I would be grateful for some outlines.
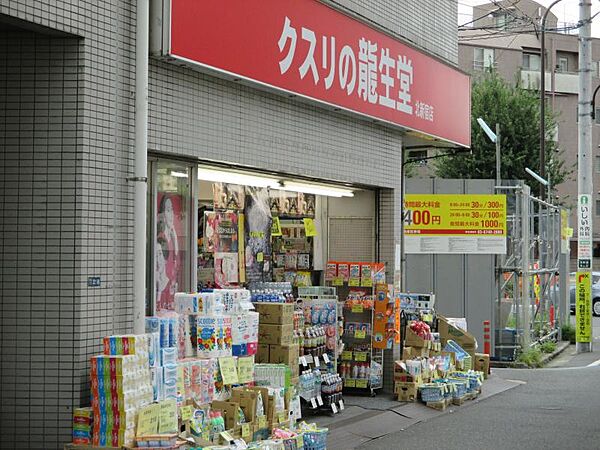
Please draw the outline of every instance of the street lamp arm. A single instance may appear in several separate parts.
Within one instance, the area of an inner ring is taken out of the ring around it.
[[[600,85],[598,85],[594,91],[593,95],[592,96],[592,107],[591,116],[592,120],[595,120],[596,111],[595,104],[595,98],[597,93],[600,88]]]

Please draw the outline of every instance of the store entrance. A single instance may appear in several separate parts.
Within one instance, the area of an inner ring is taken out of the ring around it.
[[[200,166],[198,170],[197,235],[197,290],[209,288],[227,288],[259,282],[288,282],[295,288],[322,285],[325,262],[332,257],[346,256],[353,260],[372,260],[375,252],[375,195],[373,191],[322,183],[297,181],[287,177],[218,169]]]

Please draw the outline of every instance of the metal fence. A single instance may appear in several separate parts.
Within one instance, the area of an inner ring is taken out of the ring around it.
[[[568,281],[564,256],[561,252],[561,208],[541,200],[531,195],[530,188],[524,184],[520,183],[512,186],[501,186],[495,187],[498,193],[507,195],[507,230],[508,238],[506,255],[498,255],[496,265],[496,281],[498,289],[498,296],[496,300],[494,354],[500,360],[513,360],[519,349],[526,349],[535,343],[554,338],[558,333],[562,319],[568,312],[563,290],[561,302],[561,281],[564,289]]]

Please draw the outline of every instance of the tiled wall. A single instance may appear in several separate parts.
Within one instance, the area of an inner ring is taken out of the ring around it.
[[[42,27],[35,33],[0,24],[0,242],[0,278],[1,292],[0,327],[2,350],[0,357],[0,448],[60,448],[71,439],[72,407],[88,404],[88,358],[100,350],[100,336],[129,331],[131,322],[132,260],[132,191],[126,180],[131,171],[133,131],[133,6],[116,0],[112,2],[0,2],[0,12],[79,35],[56,37],[59,33]],[[102,285],[97,288],[87,288],[88,276],[100,276]]]
[[[132,170],[133,148],[135,3],[123,0],[0,0],[0,14],[40,26],[38,34],[0,27],[0,231],[1,272],[0,443],[2,448],[59,448],[70,440],[72,407],[87,403],[88,358],[99,351],[99,337],[130,330],[133,268],[132,188],[126,181]],[[399,204],[400,133],[381,126],[224,81],[156,61],[150,61],[150,150],[237,163],[261,168],[385,187],[380,203],[382,213],[380,251],[383,261],[392,262]],[[405,2],[339,0],[334,6],[351,9],[364,20],[372,21],[450,61],[456,61],[456,37],[447,31],[455,26],[455,2],[430,0]],[[87,279],[95,275],[102,279],[100,288],[87,287]],[[55,30],[70,34],[58,38]]]

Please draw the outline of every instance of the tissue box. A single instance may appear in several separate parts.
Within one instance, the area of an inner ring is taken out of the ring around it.
[[[175,311],[179,314],[197,314],[202,312],[202,297],[198,294],[176,293],[174,298],[175,306]]]

